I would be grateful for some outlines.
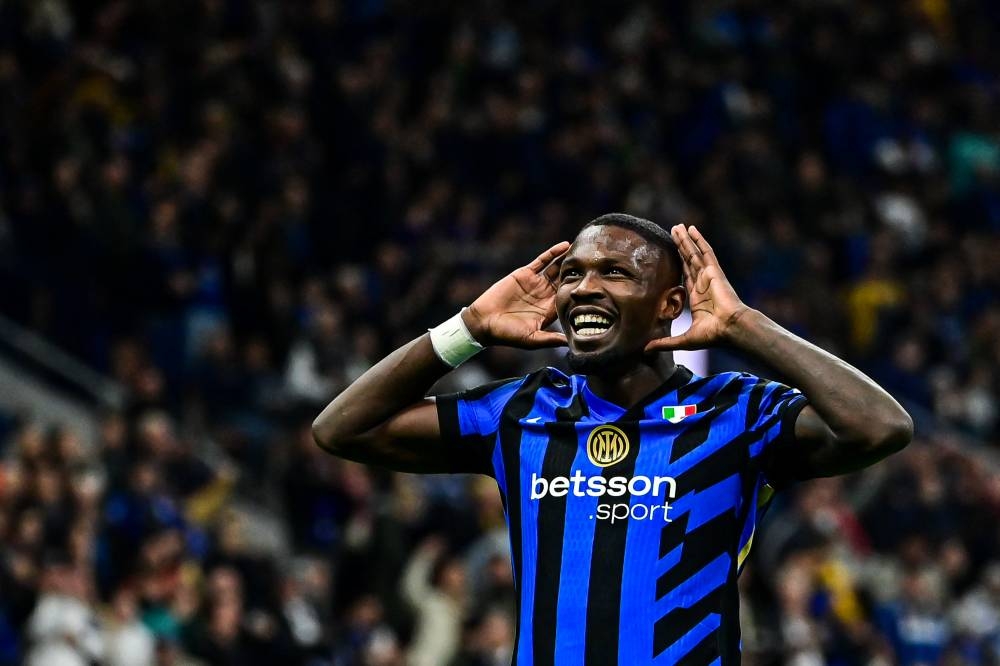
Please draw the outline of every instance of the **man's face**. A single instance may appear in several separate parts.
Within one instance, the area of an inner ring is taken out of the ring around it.
[[[645,345],[653,338],[664,334],[664,296],[675,276],[662,250],[631,231],[618,226],[588,226],[578,235],[561,265],[556,300],[558,317],[567,337],[570,352],[568,360],[573,371],[588,373],[612,370],[617,366],[631,364],[642,357]],[[678,301],[670,311],[669,319],[678,315],[682,301]]]

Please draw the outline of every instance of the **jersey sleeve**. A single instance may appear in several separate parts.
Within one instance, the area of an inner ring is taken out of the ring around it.
[[[442,442],[448,450],[454,454],[455,472],[475,472],[493,475],[492,457],[497,435],[505,408],[525,379],[525,377],[497,381],[464,391],[436,396],[436,403]]]
[[[744,375],[743,397],[745,406],[746,430],[749,436],[749,458],[762,470],[764,482],[776,487],[785,483],[780,463],[783,454],[795,446],[795,423],[801,410],[808,404],[808,400],[799,390],[777,382],[749,375]]]

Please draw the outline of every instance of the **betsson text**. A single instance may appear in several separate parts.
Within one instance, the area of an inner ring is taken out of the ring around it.
[[[532,472],[530,499],[536,500],[548,497],[562,497],[568,495],[576,497],[621,497],[627,493],[633,498],[649,495],[664,498],[663,504],[649,505],[641,502],[632,504],[628,502],[613,504],[599,503],[596,508],[596,515],[590,515],[590,519],[609,520],[613,523],[619,520],[630,518],[639,520],[652,519],[662,511],[662,519],[666,522],[672,522],[668,515],[671,508],[669,501],[676,498],[676,480],[671,476],[655,476],[651,477],[640,475],[630,478],[621,476],[607,478],[602,476],[585,476],[577,469],[571,477],[557,476],[549,480]]]

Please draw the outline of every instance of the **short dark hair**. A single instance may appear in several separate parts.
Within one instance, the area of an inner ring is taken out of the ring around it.
[[[586,223],[581,230],[596,226],[616,226],[633,232],[652,244],[660,248],[673,264],[678,273],[678,279],[682,279],[681,260],[678,249],[668,231],[656,223],[646,219],[623,213],[609,213],[600,216]]]

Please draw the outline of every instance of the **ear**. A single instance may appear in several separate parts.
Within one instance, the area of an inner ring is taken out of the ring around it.
[[[657,317],[661,324],[667,325],[680,316],[687,300],[687,290],[681,285],[676,285],[669,288],[662,293],[659,302]]]

